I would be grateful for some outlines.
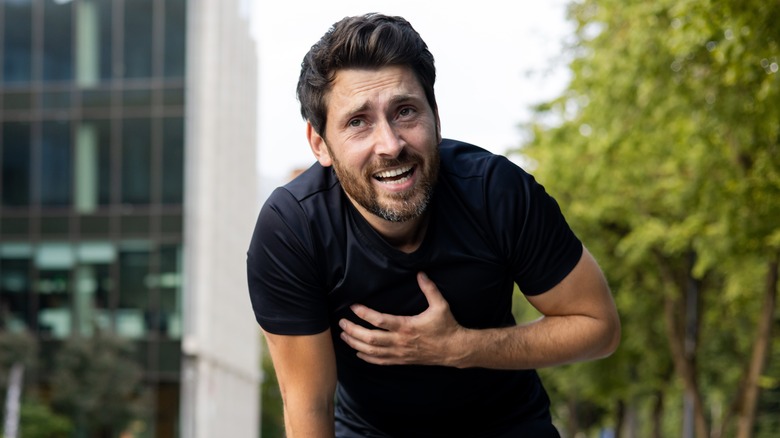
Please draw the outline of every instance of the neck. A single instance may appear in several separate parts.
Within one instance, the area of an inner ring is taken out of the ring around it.
[[[411,253],[417,250],[424,239],[428,224],[429,211],[427,211],[417,218],[402,222],[394,222],[386,220],[369,212],[354,201],[352,203],[358,211],[374,230],[387,241],[390,245],[399,250],[406,253]]]
[[[425,212],[422,216],[402,223],[390,222],[384,220],[380,218],[376,218],[388,225],[381,229],[369,221],[372,226],[390,245],[403,252],[407,253],[411,253],[417,250],[421,245],[427,231],[429,213]]]

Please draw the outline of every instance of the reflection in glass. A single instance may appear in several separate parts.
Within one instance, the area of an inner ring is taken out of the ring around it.
[[[119,274],[120,278],[118,292],[119,296],[118,307],[116,311],[116,321],[117,331],[120,335],[131,338],[140,338],[146,335],[147,327],[146,317],[149,312],[149,289],[147,280],[150,272],[150,250],[148,242],[126,242],[119,248]]]
[[[74,306],[77,319],[76,327],[81,334],[90,335],[96,330],[109,330],[111,326],[109,306],[110,302],[109,295],[111,287],[110,267],[116,257],[116,250],[110,242],[86,242],[79,245],[77,249],[79,265],[75,273],[75,289]]]
[[[147,78],[152,76],[153,32],[153,0],[125,0],[124,43],[124,78]]]
[[[167,245],[160,248],[159,297],[159,304],[160,312],[165,322],[164,331],[170,338],[179,339],[182,333],[182,325],[181,320],[182,314],[181,293],[182,271],[182,262],[181,245]]]
[[[32,50],[32,0],[18,0],[11,2],[5,2],[4,15],[5,21],[2,26],[4,48],[3,53],[3,81],[8,83],[27,82],[31,80]]]
[[[30,201],[30,169],[31,151],[30,123],[7,122],[2,125],[2,156],[0,161],[2,165],[2,205],[7,206],[19,206],[28,205]]]
[[[77,70],[76,77],[78,85],[83,87],[95,85],[98,81],[99,77],[100,54],[99,47],[100,43],[99,26],[99,18],[97,8],[97,4],[92,0],[83,0],[78,3],[76,37],[77,45],[77,61],[76,66]]]
[[[98,205],[107,205],[110,201],[110,167],[111,163],[110,158],[110,122],[106,120],[85,120],[78,126],[76,136],[76,146],[75,205],[76,211],[83,214],[94,212]]]
[[[64,338],[70,335],[72,324],[72,315],[70,298],[71,290],[71,280],[70,275],[75,263],[75,256],[72,245],[65,243],[44,243],[39,245],[35,254],[35,264],[38,271],[38,278],[35,286],[38,302],[38,325],[39,333],[56,338]]]
[[[72,161],[70,127],[68,123],[63,121],[51,121],[42,123],[41,152],[41,204],[45,206],[60,206],[69,205],[71,201],[72,187],[71,179],[72,173]]]
[[[66,270],[40,270],[37,284],[38,300],[38,328],[40,334],[58,338],[65,338],[70,335],[72,321],[69,303],[70,271]]]
[[[123,124],[122,135],[122,202],[130,204],[150,204],[151,194],[151,121],[147,119],[126,119]]]
[[[34,326],[31,303],[32,292],[29,277],[31,262],[32,250],[30,244],[1,244],[0,249],[0,330],[7,330],[13,332],[21,332]]]
[[[49,0],[44,3],[43,44],[43,79],[47,81],[71,80],[73,76],[72,2],[65,2],[58,0]]]

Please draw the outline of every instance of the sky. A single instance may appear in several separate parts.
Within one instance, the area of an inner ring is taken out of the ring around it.
[[[293,170],[307,167],[315,162],[305,135],[305,123],[301,118],[295,91],[301,61],[308,50],[334,23],[344,17],[372,12],[402,16],[408,20],[426,42],[435,59],[437,71],[436,93],[444,137],[476,144],[495,153],[503,154],[522,143],[521,123],[530,120],[530,106],[559,95],[568,81],[568,71],[563,60],[563,41],[571,32],[571,24],[565,21],[565,2],[561,0],[497,0],[429,2],[422,0],[364,1],[346,0],[256,1],[254,8],[259,57],[258,170],[262,184],[278,185],[285,182]]]

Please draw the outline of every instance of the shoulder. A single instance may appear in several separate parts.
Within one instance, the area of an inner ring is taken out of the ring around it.
[[[495,190],[502,192],[527,192],[527,188],[535,184],[534,177],[503,155],[499,155],[475,145],[450,139],[445,139],[440,143],[441,171],[445,183],[452,185],[475,195],[479,192],[486,196],[499,194]]]
[[[321,234],[320,229],[329,229],[336,222],[343,219],[341,207],[342,198],[340,186],[331,169],[315,164],[289,183],[275,189],[266,200],[261,209],[256,224],[250,252],[255,253],[258,247],[273,245],[287,247],[293,239],[311,250],[317,247],[316,241]]]

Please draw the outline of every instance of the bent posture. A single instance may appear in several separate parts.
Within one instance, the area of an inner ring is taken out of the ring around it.
[[[335,24],[304,57],[297,93],[307,125],[307,138],[317,162],[296,179],[273,192],[262,208],[248,253],[248,277],[253,308],[267,339],[284,400],[286,430],[289,437],[558,437],[550,419],[549,400],[534,369],[604,357],[617,349],[621,328],[611,294],[599,266],[568,226],[558,206],[533,177],[503,157],[465,143],[442,138],[434,91],[435,72],[432,54],[410,24],[402,18],[373,14],[345,19]],[[515,283],[543,317],[529,324],[517,325],[510,310]]]

